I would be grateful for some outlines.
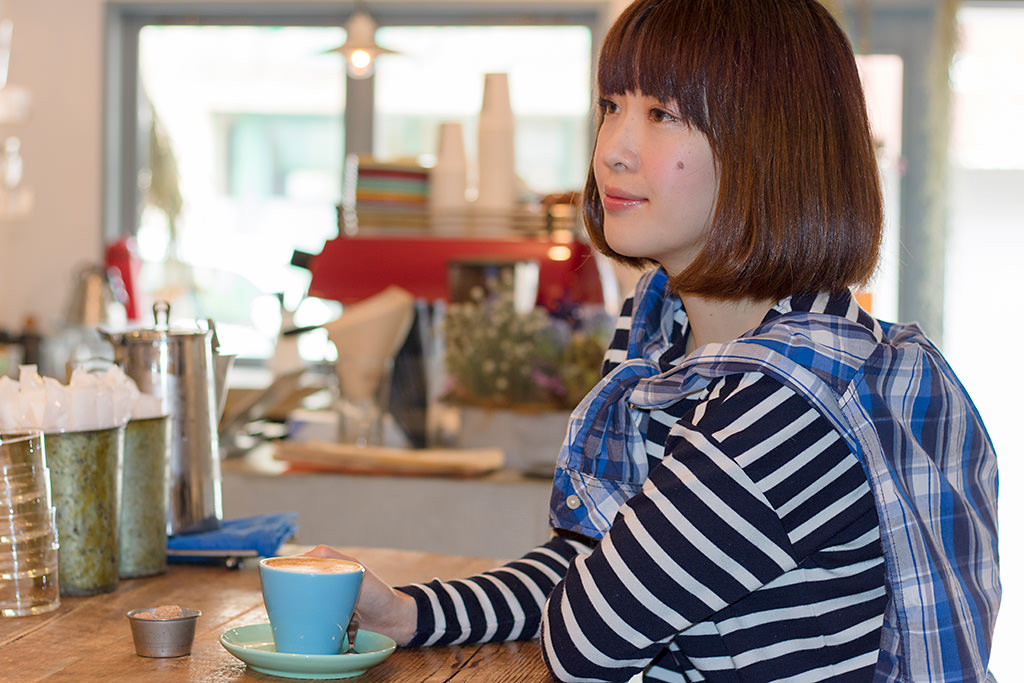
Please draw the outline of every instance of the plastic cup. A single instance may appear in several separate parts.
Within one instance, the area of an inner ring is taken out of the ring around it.
[[[0,466],[0,480],[16,480],[23,477],[30,476],[34,476],[39,472],[44,472],[48,470],[44,463],[20,463]]]
[[[38,538],[38,542],[29,543],[30,547],[19,548],[16,552],[0,553],[0,579],[7,580],[21,576],[25,577],[38,576],[50,573],[51,568],[56,569],[59,547],[56,541],[56,536],[52,534]]]
[[[0,433],[0,467],[23,464],[45,466],[46,464],[43,432],[38,431],[10,433]]]
[[[56,560],[57,556],[54,551],[59,550],[56,530],[50,530],[22,537],[15,543],[8,543],[0,544],[0,572],[24,571],[36,567],[44,567],[51,559]]]
[[[24,535],[12,542],[0,542],[0,558],[7,558],[23,562],[28,558],[41,554],[45,555],[53,547],[58,544],[56,529],[51,529]]]
[[[50,483],[43,445],[43,437],[41,433],[28,434],[0,434],[0,512],[6,510],[7,505],[19,503],[25,499],[40,496],[50,497]]]
[[[9,506],[18,504],[22,501],[38,497],[51,498],[51,492],[49,482],[49,474],[45,469],[30,476],[28,475],[12,479],[0,479],[0,513],[5,512]]]
[[[59,548],[56,523],[56,511],[52,504],[49,470],[46,464],[43,435],[39,432],[0,435],[0,617],[20,617],[51,611],[59,606]]]
[[[0,517],[14,517],[27,514],[46,512],[51,506],[51,498],[48,491],[39,491],[37,490],[24,493],[10,498],[6,501],[6,505],[0,506]]]
[[[392,360],[387,358],[351,357],[340,353],[336,363],[339,394],[337,406],[339,421],[338,441],[342,443],[363,446],[383,446],[385,419],[388,413],[392,372]]]
[[[18,617],[39,614],[54,610],[60,606],[58,548],[55,535],[51,531],[51,536],[40,543],[39,547],[30,549],[19,546],[18,551],[13,553],[0,553],[0,617]]]
[[[0,543],[6,544],[15,543],[21,540],[34,537],[52,531],[56,531],[56,509],[52,506],[43,509],[20,513],[7,514],[0,516]]]

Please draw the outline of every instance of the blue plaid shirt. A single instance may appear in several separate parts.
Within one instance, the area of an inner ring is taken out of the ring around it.
[[[757,329],[730,343],[706,345],[665,371],[658,360],[671,343],[669,332],[681,302],[667,291],[667,275],[659,269],[644,276],[635,294],[626,355],[575,409],[558,461],[550,511],[552,526],[597,539],[606,533],[620,506],[639,491],[649,472],[645,441],[647,413],[699,392],[716,378],[735,373],[757,372],[769,375],[798,392],[827,417],[865,468],[879,515],[889,601],[885,613],[876,681],[972,681],[988,679],[987,664],[1001,591],[998,570],[996,514],[997,467],[992,443],[970,398],[942,356],[916,325],[893,325],[876,321],[852,302],[847,317],[800,310],[791,298],[780,303]]]

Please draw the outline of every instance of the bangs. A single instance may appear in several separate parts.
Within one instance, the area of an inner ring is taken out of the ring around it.
[[[600,95],[619,95],[636,92],[663,102],[677,104],[682,118],[706,134],[709,130],[706,95],[706,77],[709,61],[714,59],[714,52],[702,47],[709,32],[689,18],[684,3],[657,0],[647,3],[636,3],[627,9],[612,28],[603,44],[597,74],[597,87]]]

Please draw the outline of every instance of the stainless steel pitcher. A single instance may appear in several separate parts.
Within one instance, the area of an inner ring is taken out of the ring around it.
[[[154,328],[115,333],[100,330],[101,334],[113,345],[115,361],[136,383],[140,391],[161,398],[164,412],[171,416],[171,431],[168,534],[194,533],[219,528],[223,516],[221,488],[222,483],[217,429],[231,357],[219,355],[213,321],[208,321],[193,328],[171,329],[169,325],[170,306],[165,302],[158,302],[153,306]]]

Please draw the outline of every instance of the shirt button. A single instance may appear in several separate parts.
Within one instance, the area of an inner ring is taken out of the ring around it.
[[[566,498],[566,503],[569,508],[574,510],[581,506],[582,502],[580,498],[576,495],[571,495]]]

